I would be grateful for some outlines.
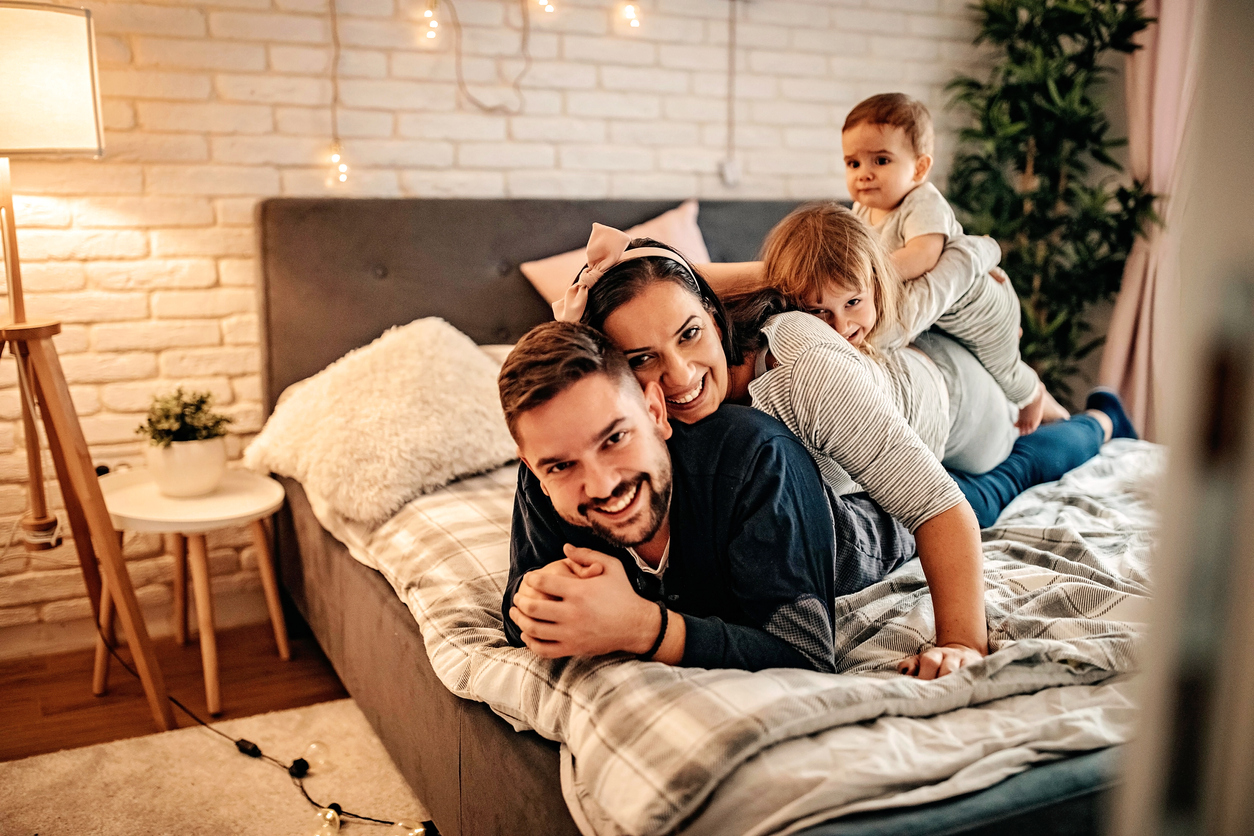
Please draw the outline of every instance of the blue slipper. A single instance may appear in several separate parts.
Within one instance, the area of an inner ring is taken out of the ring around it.
[[[1088,394],[1085,403],[1085,409],[1095,409],[1104,413],[1111,419],[1113,427],[1112,439],[1121,438],[1140,439],[1125,411],[1121,400],[1115,391],[1107,387],[1097,387]]]

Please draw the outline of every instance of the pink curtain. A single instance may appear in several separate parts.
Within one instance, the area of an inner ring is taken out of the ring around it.
[[[1203,0],[1147,0],[1144,12],[1158,20],[1139,35],[1143,48],[1128,57],[1126,73],[1130,168],[1132,176],[1147,183],[1150,190],[1165,197],[1158,205],[1159,215],[1168,218],[1168,201],[1178,190],[1183,161],[1181,151],[1194,89],[1197,62],[1193,45],[1196,14]],[[1180,292],[1176,232],[1171,226],[1154,227],[1147,238],[1137,240],[1126,264],[1121,290],[1114,306],[1100,371],[1101,382],[1118,390],[1143,437],[1154,439],[1159,429],[1156,408],[1173,338],[1172,313],[1178,306]]]

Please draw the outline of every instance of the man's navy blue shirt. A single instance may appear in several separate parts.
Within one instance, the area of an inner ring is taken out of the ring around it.
[[[835,596],[834,563],[836,548],[832,509],[815,463],[800,442],[782,423],[758,410],[726,404],[709,417],[691,426],[673,421],[673,437],[667,442],[674,472],[670,516],[671,541],[668,564],[662,579],[641,570],[627,551],[561,519],[530,469],[520,463],[512,526],[511,570],[502,608],[509,642],[521,647],[520,631],[507,614],[524,573],[562,558],[566,542],[618,557],[638,594],[683,615],[688,633],[681,665],[756,670],[771,667],[800,667],[834,671],[831,607]]]

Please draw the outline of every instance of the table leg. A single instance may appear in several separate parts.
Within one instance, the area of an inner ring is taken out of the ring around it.
[[[114,609],[112,595],[106,580],[102,576],[99,625],[100,633],[96,639],[95,660],[93,674],[92,690],[94,695],[101,696],[107,691],[107,684],[110,661],[110,655],[106,642],[110,645],[116,644]]]
[[[181,534],[173,534],[172,539],[172,555],[174,559],[173,590],[173,629],[176,642],[180,645],[186,645],[188,632],[187,626],[187,539]]]
[[[290,660],[290,652],[284,618],[278,590],[276,575],[269,543],[268,533],[261,520],[255,520],[250,525],[256,551],[259,572],[280,658],[284,660]]]
[[[187,537],[187,549],[193,584],[193,589],[197,611],[200,643],[208,712],[215,715],[221,712],[216,638],[214,630],[213,608],[205,536],[201,534],[194,534]]]

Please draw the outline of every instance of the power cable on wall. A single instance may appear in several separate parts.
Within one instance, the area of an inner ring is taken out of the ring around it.
[[[338,124],[338,110],[340,102],[340,91],[339,76],[341,56],[341,47],[339,35],[337,0],[330,0],[329,7],[332,44],[331,75],[332,89],[331,122],[332,143],[330,158],[333,168],[330,176],[332,182],[345,183],[348,178],[348,165],[343,160],[343,150],[340,139]]]
[[[521,88],[522,81],[531,68],[533,60],[530,51],[531,18],[530,20],[531,6],[527,0],[519,0],[521,15],[521,30],[520,53],[523,59],[523,65],[510,84],[518,102],[512,107],[504,103],[493,105],[487,104],[471,92],[465,81],[463,66],[463,31],[454,0],[445,0],[449,11],[449,23],[453,29],[455,73],[458,92],[473,106],[486,113],[504,115],[519,115],[525,110],[525,97]],[[437,4],[433,1],[432,8]]]
[[[735,110],[737,59],[737,0],[728,0],[728,50],[726,108],[726,138],[725,157],[719,164],[719,172],[722,182],[729,187],[736,187],[740,180],[739,164],[736,158],[735,125],[736,127]]]

